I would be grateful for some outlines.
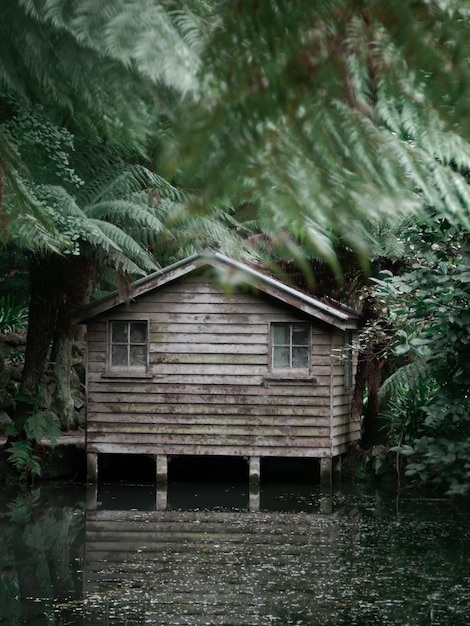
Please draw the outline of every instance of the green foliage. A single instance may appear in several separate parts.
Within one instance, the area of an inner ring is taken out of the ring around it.
[[[46,249],[58,252],[64,248],[64,242],[60,234],[56,229],[52,219],[51,211],[41,201],[38,197],[35,186],[26,166],[22,161],[16,146],[8,140],[0,126],[0,145],[2,184],[0,234],[1,243],[10,242],[12,236],[19,246],[27,250]]]
[[[163,111],[171,117],[171,106],[177,108],[179,89],[183,84],[186,90],[193,85],[198,60],[185,43],[163,5],[138,0],[131,2],[108,0],[99,3],[89,0],[75,4],[47,0],[43,2],[5,0],[2,7],[2,22],[0,26],[0,49],[3,61],[0,81],[8,90],[22,97],[40,102],[50,109],[55,109],[60,118],[69,120],[88,134],[98,135],[108,141],[117,141],[122,144],[142,148],[154,132]]]
[[[453,221],[469,226],[469,190],[463,173],[470,163],[467,122],[470,75],[465,52],[470,31],[466,4],[434,1],[414,3],[402,0],[392,4],[387,0],[297,2],[245,0],[241,2],[221,3],[203,55],[200,96],[191,114],[181,119],[181,132],[186,142],[181,150],[183,167],[198,164],[202,182],[201,205],[216,204],[219,198],[229,195],[234,202],[255,201],[262,230],[269,233],[289,232],[295,242],[308,246],[338,269],[334,240],[339,235],[347,245],[368,258],[368,224],[379,224],[390,215],[415,216],[426,202]]]
[[[28,166],[29,188],[48,215],[62,252],[66,254],[78,255],[86,245],[102,250],[112,264],[132,273],[144,273],[155,269],[155,264],[148,254],[128,232],[130,225],[137,224],[146,229],[156,231],[162,226],[149,202],[149,191],[156,188],[175,196],[171,186],[142,166],[135,166],[128,163],[115,151],[81,141],[79,147],[85,154],[77,153],[72,134],[45,117],[41,106],[29,107],[14,99],[10,105],[15,115],[3,124],[4,131],[15,146],[22,161]],[[14,230],[14,223],[9,223],[10,237],[22,245],[22,233]],[[9,194],[4,198],[4,205],[7,211],[17,196]],[[77,173],[77,168],[81,168],[87,176],[86,181]]]
[[[27,263],[24,251],[17,247],[12,245],[4,246],[0,244],[0,291],[3,297],[9,297],[11,301],[18,305],[27,306],[29,297],[28,288],[28,278]]]
[[[435,389],[432,379],[407,378],[403,384],[394,386],[386,399],[384,408],[380,412],[378,419],[384,420],[384,427],[387,433],[387,440],[393,445],[408,445],[421,435],[425,418],[424,406]],[[403,377],[403,372],[399,369],[400,373]],[[382,386],[382,396],[384,391]]]
[[[57,595],[73,588],[75,582],[76,560],[70,556],[70,551],[77,534],[82,528],[82,518],[69,509],[61,509],[59,516],[50,503],[41,498],[40,488],[32,488],[22,485],[21,491],[13,500],[8,502],[6,516],[9,522],[4,535],[4,545],[6,552],[2,563],[4,567],[0,581],[0,622],[14,625],[24,624],[25,616],[24,607],[20,601],[19,582],[24,593],[24,582],[26,581],[33,596],[38,604],[35,609],[35,613],[41,624],[57,625],[57,615],[53,608],[57,606]]]
[[[11,442],[6,451],[8,455],[8,460],[18,473],[25,479],[32,478],[33,480],[41,475],[40,459],[34,452],[32,441],[25,439],[21,439],[16,441]]]
[[[470,163],[467,128],[470,73],[466,56],[469,28],[466,4],[433,0],[416,4],[401,0],[390,5],[387,0],[297,2],[244,0],[236,3],[197,1],[149,3],[145,0],[84,0],[77,4],[45,0],[7,1],[3,8],[0,41],[3,62],[0,85],[15,97],[41,104],[52,120],[67,119],[73,133],[121,147],[124,152],[150,158],[172,179],[194,188],[198,207],[237,205],[253,202],[261,230],[282,240],[283,250],[302,261],[305,246],[339,269],[334,247],[338,236],[367,259],[370,223],[379,226],[392,214],[412,215],[427,202],[454,222],[469,225],[469,194],[464,174]],[[25,138],[34,143],[40,136],[56,148],[62,178],[75,176],[67,163],[67,141],[64,134],[40,125],[36,131],[20,118]],[[24,213],[11,201],[10,224],[18,218],[17,231],[29,232]],[[42,157],[35,163],[40,168],[53,163]]]
[[[196,75],[200,62],[198,52],[207,22],[202,19],[208,11],[185,10],[184,5],[172,13],[166,5],[138,0],[131,3],[114,0],[96,4],[93,0],[74,5],[48,0],[37,2],[7,0],[2,7],[2,20],[0,26],[0,48],[2,59],[0,74],[0,135],[1,175],[5,184],[0,238],[6,241],[12,236],[24,248],[47,248],[56,251],[76,251],[77,233],[90,231],[75,221],[70,223],[73,201],[83,180],[71,164],[71,157],[77,135],[82,142],[102,146],[131,158],[149,161],[148,156],[154,154],[163,157],[163,142],[171,142],[171,123],[185,98],[196,86]],[[104,235],[92,228],[88,235],[95,245],[112,246]],[[98,164],[95,159],[94,179],[107,166],[106,160]],[[125,253],[117,247],[118,262],[125,261]],[[145,258],[145,272],[150,269]],[[135,263],[127,271],[135,270]]]
[[[34,180],[40,180],[45,184],[61,183],[70,185],[72,189],[84,183],[77,175],[70,163],[70,155],[74,149],[74,138],[71,132],[55,123],[45,114],[43,106],[29,107],[18,99],[6,96],[6,100],[11,108],[13,116],[5,120],[2,125],[3,132],[8,139],[18,150],[23,157],[23,161],[28,163],[29,172]]]
[[[0,296],[0,332],[4,333],[7,332],[22,330],[26,328],[28,320],[28,309],[21,305],[14,304],[8,296]]]
[[[21,623],[22,617],[19,615],[20,611],[17,602],[12,602],[12,598],[16,598],[20,595],[19,582],[17,577],[2,576],[0,579],[0,618],[8,619],[8,623],[14,626]]]
[[[40,494],[40,488],[37,488],[28,490],[27,494],[23,493],[18,494],[13,500],[8,503],[8,509],[7,516],[12,522],[20,524],[26,524],[30,522],[35,508],[39,502]]]
[[[25,481],[31,479],[39,478],[42,473],[41,460],[37,453],[37,443],[42,439],[46,439],[53,446],[56,444],[61,432],[60,427],[54,420],[53,412],[40,410],[35,407],[35,403],[31,403],[31,412],[24,422],[20,432],[14,422],[7,426],[6,433],[13,438],[6,449],[8,461],[14,468],[21,480]]]
[[[25,422],[24,429],[27,439],[31,441],[38,441],[43,438],[45,438],[49,441],[51,445],[56,445],[58,439],[61,433],[60,426],[53,420],[51,412],[47,411],[39,411],[32,414]]]
[[[60,538],[61,525],[60,520],[56,519],[52,513],[48,511],[37,522],[28,524],[23,534],[23,538],[26,545],[34,550],[45,551],[51,549]]]
[[[390,317],[396,326],[395,341],[395,352],[400,359],[406,358],[409,364],[406,371],[420,370],[427,373],[427,378],[408,378],[408,385],[403,396],[398,395],[395,385],[390,428],[398,421],[399,427],[407,428],[407,441],[400,449],[409,459],[406,470],[407,475],[429,483],[444,486],[449,494],[465,494],[470,492],[470,365],[468,354],[470,343],[470,276],[469,233],[443,220],[430,221],[423,227],[410,230],[407,236],[414,260],[409,271],[400,276],[390,276],[379,282],[382,297],[388,298]],[[399,374],[403,379],[403,370]]]

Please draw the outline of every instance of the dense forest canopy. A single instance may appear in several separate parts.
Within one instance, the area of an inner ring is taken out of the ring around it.
[[[320,259],[335,275],[357,288],[357,304],[363,303],[365,327],[359,349],[363,357],[355,392],[361,401],[366,394],[365,423],[377,418],[381,372],[391,374],[381,408],[390,443],[412,460],[407,469],[422,480],[440,482],[454,493],[465,493],[470,487],[468,433],[470,422],[467,354],[469,321],[470,129],[470,69],[467,50],[470,32],[470,3],[451,0],[389,1],[381,0],[268,1],[166,0],[82,0],[79,4],[55,0],[4,0],[0,28],[0,235],[2,250],[29,279],[29,336],[20,395],[14,411],[17,437],[38,410],[38,392],[48,360],[53,363],[57,384],[55,405],[66,428],[73,412],[69,384],[71,344],[76,332],[69,318],[72,310],[89,299],[94,291],[116,285],[125,290],[133,277],[209,245],[237,254],[274,258],[297,265],[311,280]],[[32,441],[43,433],[29,429]]]

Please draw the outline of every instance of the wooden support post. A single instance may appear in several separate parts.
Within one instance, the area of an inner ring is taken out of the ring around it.
[[[86,495],[86,509],[90,511],[95,511],[97,508],[97,504],[98,486],[96,482],[87,486]]]
[[[249,512],[259,512],[260,508],[260,490],[259,485],[250,485],[249,492]]]
[[[161,483],[157,484],[156,491],[156,511],[165,511],[167,507],[167,500],[168,494],[167,485]]]
[[[248,461],[249,465],[249,483],[252,485],[258,485],[260,482],[260,457],[249,457]]]
[[[168,460],[167,455],[156,455],[156,480],[157,484],[164,484],[168,482]]]
[[[98,453],[87,453],[86,457],[87,469],[87,480],[90,482],[98,482]]]
[[[332,486],[332,457],[325,457],[320,459],[320,486],[326,489],[331,490]]]

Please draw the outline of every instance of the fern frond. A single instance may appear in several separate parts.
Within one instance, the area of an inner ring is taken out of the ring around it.
[[[145,250],[131,237],[116,225],[103,221],[90,218],[87,222],[94,226],[93,233],[95,239],[94,244],[100,246],[108,253],[119,259],[119,263],[125,271],[135,272],[142,274],[146,272],[155,271],[157,267],[151,255]],[[89,240],[91,241],[92,233],[88,233]]]
[[[420,382],[424,382],[429,381],[432,374],[433,369],[432,365],[428,359],[420,359],[409,363],[401,367],[383,382],[379,392],[382,397],[392,397],[397,395],[400,389],[418,388]]]
[[[24,429],[28,440],[34,441],[38,441],[44,438],[48,440],[51,445],[55,446],[61,433],[60,425],[56,423],[52,416],[52,413],[47,411],[34,412],[25,422]]]
[[[39,477],[41,474],[41,468],[38,457],[34,454],[32,442],[29,440],[22,439],[11,443],[7,448],[8,460],[23,477],[26,478],[30,475],[33,477]]]
[[[40,499],[40,488],[29,490],[27,495],[21,494],[17,495],[13,500],[8,503],[8,509],[7,516],[13,523],[26,524],[30,521],[32,514]]]
[[[85,210],[88,216],[96,220],[108,220],[118,225],[129,227],[131,223],[133,227],[138,226],[143,226],[158,232],[163,229],[162,221],[153,213],[149,207],[130,199],[128,200],[115,200],[103,201],[88,207]]]

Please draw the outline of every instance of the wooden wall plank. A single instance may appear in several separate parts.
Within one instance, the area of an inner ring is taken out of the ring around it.
[[[299,426],[329,426],[329,411],[327,405],[322,409],[318,409],[314,416],[299,416],[288,414],[274,417],[269,415],[258,415],[255,420],[252,416],[241,413],[234,415],[217,414],[211,415],[190,415],[159,414],[145,415],[139,414],[134,416],[124,415],[117,415],[113,413],[91,413],[89,417],[89,427],[101,430],[107,428],[106,424],[114,424],[121,428],[121,432],[125,432],[128,424],[167,424],[172,426],[176,424],[220,424],[223,416],[225,425],[248,425],[261,428],[265,426],[271,427],[275,424],[292,427]]]
[[[153,443],[144,443],[140,441],[131,445],[131,444],[102,441],[87,441],[87,448],[89,452],[108,454],[138,454],[145,455],[166,454],[172,456],[191,455],[189,456],[207,455],[243,457],[253,456],[276,457],[323,458],[331,456],[331,445],[328,437],[323,440],[317,440],[316,446],[297,447],[292,441],[287,449],[283,440],[277,445],[262,446],[249,444],[239,445],[227,445],[219,440],[218,445],[196,444],[165,444],[164,451]]]

